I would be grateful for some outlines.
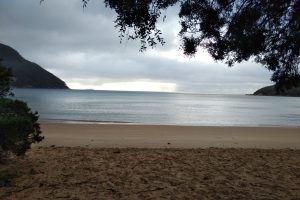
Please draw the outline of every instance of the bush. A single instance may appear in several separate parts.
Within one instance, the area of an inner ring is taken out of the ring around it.
[[[11,152],[17,155],[23,155],[30,147],[32,143],[40,142],[44,138],[40,135],[41,133],[39,124],[37,123],[38,117],[37,112],[33,113],[26,103],[18,100],[14,100],[6,98],[0,98],[0,153],[4,153]]]

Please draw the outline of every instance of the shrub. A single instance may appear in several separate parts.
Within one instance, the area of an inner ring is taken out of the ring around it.
[[[32,143],[40,142],[44,138],[39,134],[41,134],[40,127],[37,122],[38,116],[37,112],[33,113],[26,103],[21,101],[5,98],[0,98],[0,153],[12,152],[17,155],[21,155],[25,154],[26,150],[29,149]]]
[[[39,124],[37,123],[38,117],[37,113],[33,113],[30,109],[25,102],[17,100],[6,98],[6,96],[11,95],[10,88],[11,90],[10,83],[12,82],[13,76],[12,70],[2,66],[0,62],[0,162],[2,156],[6,153],[11,152],[17,155],[21,155],[25,154],[26,150],[30,148],[31,144],[41,141],[44,137],[40,136],[41,133]]]

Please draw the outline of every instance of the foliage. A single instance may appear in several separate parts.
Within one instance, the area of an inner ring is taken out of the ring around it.
[[[115,21],[115,27],[119,28],[120,38],[126,37],[133,40],[140,39],[141,43],[141,51],[144,51],[147,47],[147,45],[154,47],[159,43],[163,45],[165,43],[162,37],[161,38],[162,32],[157,28],[156,24],[160,15],[161,15],[161,11],[175,4],[178,0],[159,0],[155,1],[143,0],[135,1],[133,0],[127,1],[109,0],[105,0],[105,5],[115,10],[118,15]]]
[[[32,143],[40,142],[44,138],[40,135],[41,133],[40,128],[38,122],[37,124],[38,117],[37,113],[33,113],[28,107],[26,103],[18,100],[14,100],[5,98],[1,98],[0,101],[0,150],[6,152],[11,152],[17,155],[21,155],[25,153],[27,149],[29,149]]]
[[[5,96],[9,94],[10,94],[10,84],[12,80],[13,77],[12,70],[9,68],[2,67],[0,64],[0,98]]]
[[[226,62],[230,66],[237,63],[254,58],[255,62],[260,63],[273,72],[272,80],[279,84],[288,80],[292,77],[299,75],[300,51],[300,0],[137,0],[104,0],[106,6],[116,11],[117,15],[115,22],[116,26],[119,30],[121,38],[125,37],[128,39],[139,39],[141,42],[141,51],[145,50],[147,46],[154,47],[159,43],[164,44],[161,31],[156,26],[162,11],[171,6],[180,5],[180,10],[179,15],[181,27],[180,35],[183,49],[185,54],[191,56],[195,54],[199,46],[206,48],[215,60],[221,60]],[[85,6],[89,0],[82,0]]]
[[[10,89],[10,85],[12,78],[12,72],[4,67],[0,66],[0,128],[0,158],[4,153],[11,152],[17,155],[21,155],[25,153],[27,149],[29,149],[31,144],[41,141],[44,137],[40,136],[41,133],[40,128],[38,122],[37,124],[38,117],[37,113],[33,113],[27,105],[26,103],[21,101],[5,98],[5,96],[9,94]]]
[[[300,76],[299,76],[289,79],[289,80],[282,83],[264,87],[254,92],[254,95],[274,96],[289,96],[300,97]]]
[[[300,75],[295,75],[297,76],[290,77],[289,79],[283,80],[282,81],[275,85],[276,93],[279,94],[283,92],[285,92],[291,89],[292,89],[296,88],[300,86]],[[298,95],[299,97],[299,92]]]

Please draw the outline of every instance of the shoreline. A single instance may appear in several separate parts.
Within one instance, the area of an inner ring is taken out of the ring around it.
[[[272,149],[281,149],[285,148],[300,149],[300,128],[288,127],[235,127],[203,126],[189,126],[167,125],[152,125],[130,124],[94,124],[62,123],[41,123],[41,127],[45,138],[42,142],[33,146],[49,146],[53,145],[57,146],[76,147],[120,148],[207,148],[211,147],[224,148],[249,148]]]
[[[83,120],[72,120],[56,119],[54,120],[48,119],[44,120],[39,120],[38,123],[41,124],[75,124],[82,125],[80,124],[95,125],[126,125],[147,126],[166,126],[187,127],[205,127],[234,128],[285,128],[287,129],[292,128],[290,129],[299,128],[300,130],[300,125],[298,126],[293,126],[273,125],[265,125],[261,124],[251,125],[242,125],[244,124],[236,125],[233,124],[229,125],[213,125],[205,124],[201,125],[193,124],[171,124],[147,123],[134,122],[124,121],[103,121]]]

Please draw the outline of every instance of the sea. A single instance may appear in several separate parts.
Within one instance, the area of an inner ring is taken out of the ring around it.
[[[300,127],[300,98],[296,97],[279,97],[224,94],[200,94],[178,93],[146,92],[108,91],[84,90],[39,89],[13,89],[14,98],[21,100],[26,101],[32,110],[38,112],[40,122],[90,123],[122,123],[172,125],[209,126],[240,126],[255,127]]]

